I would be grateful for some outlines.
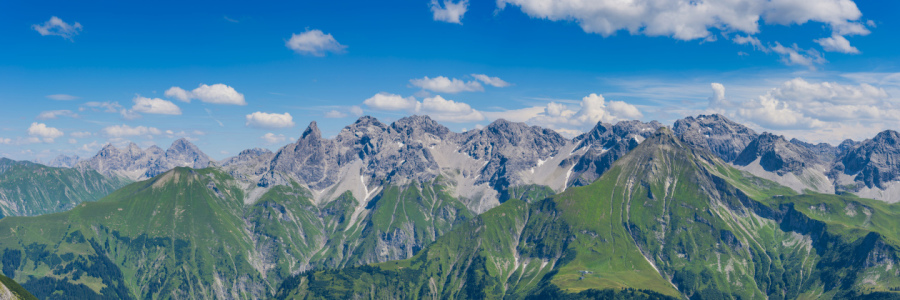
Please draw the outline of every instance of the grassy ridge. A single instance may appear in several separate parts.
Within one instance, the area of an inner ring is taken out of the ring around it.
[[[638,289],[651,290],[635,297],[686,297],[694,299],[767,299],[874,297],[891,297],[898,288],[897,251],[898,206],[847,196],[809,194],[797,195],[789,189],[728,167],[710,156],[686,147],[668,132],[661,132],[621,159],[597,181],[584,187],[572,188],[547,200],[529,203],[512,199],[446,234],[411,259],[338,270],[313,271],[291,277],[280,286],[278,298],[451,298],[579,297],[586,294],[609,293],[613,296]]]
[[[14,161],[4,158],[0,158],[0,206],[0,217],[9,216],[31,216],[66,211],[83,202],[96,201],[128,183],[120,179],[108,178],[93,170],[81,170],[66,168],[55,168],[24,161]]]

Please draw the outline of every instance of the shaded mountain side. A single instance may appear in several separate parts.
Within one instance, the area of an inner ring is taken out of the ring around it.
[[[31,216],[59,212],[68,210],[83,202],[95,201],[123,186],[128,182],[115,178],[107,178],[95,171],[48,167],[43,165],[24,161],[15,161],[0,157],[0,218],[7,216]]]
[[[555,289],[563,293],[581,293],[592,290],[646,289],[662,295],[703,299],[750,299],[814,297],[845,297],[880,291],[886,292],[899,286],[897,270],[897,233],[887,230],[895,221],[886,221],[879,227],[864,224],[898,216],[898,206],[845,196],[813,195],[797,196],[789,189],[729,167],[704,150],[692,150],[664,129],[615,163],[599,180],[585,187],[575,187],[544,201],[529,203],[511,200],[450,231],[411,259],[340,270],[311,271],[288,278],[278,291],[278,298],[447,298],[524,298]],[[823,207],[798,208],[813,203],[822,203]]]

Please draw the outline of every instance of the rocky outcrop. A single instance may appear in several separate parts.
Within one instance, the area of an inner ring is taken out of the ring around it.
[[[97,171],[107,176],[115,176],[127,178],[131,180],[141,180],[150,178],[177,167],[206,168],[213,161],[197,147],[185,139],[177,140],[165,151],[155,145],[142,150],[136,143],[131,143],[122,150],[110,144],[105,145],[96,155],[89,159],[76,164],[75,168],[89,168]]]
[[[799,175],[807,168],[815,164],[818,160],[815,154],[807,148],[788,142],[783,136],[779,136],[765,132],[755,139],[737,156],[733,162],[735,165],[744,166],[757,162],[767,171],[782,175],[789,173],[793,173]]]
[[[733,162],[748,144],[757,137],[757,133],[748,127],[732,121],[721,115],[717,114],[710,115],[700,115],[695,118],[690,116],[686,118],[676,121],[673,128],[674,133],[689,145],[706,149],[726,162]]]
[[[887,130],[877,134],[874,138],[866,140],[847,150],[835,162],[831,175],[839,181],[841,185],[847,185],[852,183],[861,187],[885,189],[893,182],[900,179],[900,133],[892,130]]]

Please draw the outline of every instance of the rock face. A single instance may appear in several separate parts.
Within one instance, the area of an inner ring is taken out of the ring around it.
[[[699,115],[697,118],[689,117],[676,121],[673,128],[674,133],[689,145],[707,149],[714,154],[726,162],[733,162],[748,144],[757,137],[757,133],[748,127],[732,121],[718,114],[711,115]]]
[[[118,176],[133,180],[141,180],[153,177],[178,166],[197,168],[204,168],[209,166],[212,160],[194,145],[185,139],[179,139],[172,143],[169,149],[164,151],[155,145],[143,150],[134,143],[130,143],[125,149],[119,149],[108,143],[94,157],[76,164],[76,168],[89,168],[97,171],[107,176]]]
[[[893,182],[900,179],[900,134],[892,129],[877,134],[874,138],[866,140],[847,150],[838,159],[835,163],[832,173],[834,177],[851,177],[853,182],[857,183],[861,187],[885,189]]]
[[[612,166],[614,162],[638,146],[640,142],[653,135],[663,125],[655,121],[648,123],[637,121],[623,121],[614,125],[606,123],[599,123],[590,131],[573,139],[579,149],[584,149],[584,154],[578,157],[572,171],[577,174],[572,184],[580,186],[589,184],[597,179]]]
[[[69,156],[61,154],[45,165],[52,167],[65,168],[71,168],[75,166],[81,159],[79,156],[75,155]]]
[[[755,139],[737,156],[733,162],[735,165],[746,166],[757,161],[767,171],[783,175],[787,173],[801,174],[803,170],[818,162],[816,155],[807,148],[788,142],[783,136],[779,136],[765,132]]]

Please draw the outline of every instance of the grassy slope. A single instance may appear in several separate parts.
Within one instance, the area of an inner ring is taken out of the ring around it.
[[[797,196],[789,189],[731,168],[706,155],[689,149],[665,132],[641,144],[592,185],[570,189],[548,200],[532,204],[511,200],[442,237],[412,259],[341,270],[308,272],[288,279],[279,290],[279,298],[392,297],[416,299],[433,297],[478,298],[522,297],[556,289],[570,293],[583,293],[595,289],[649,289],[664,295],[717,299],[728,298],[759,299],[853,297],[876,291],[886,291],[897,287],[895,232],[898,206],[845,196],[813,195]],[[546,243],[538,249],[553,249],[549,255],[533,255],[534,243]],[[541,258],[541,266],[507,267]],[[542,236],[528,242],[527,236]]]
[[[360,203],[348,192],[327,203],[314,205],[310,192],[297,184],[272,188],[253,204],[243,204],[244,195],[231,177],[215,169],[196,170],[178,168],[150,180],[129,185],[96,202],[84,203],[67,212],[34,217],[13,217],[0,220],[0,248],[4,273],[19,280],[42,298],[55,293],[66,296],[63,291],[78,291],[69,296],[123,298],[210,297],[257,298],[272,294],[275,286],[292,273],[315,267],[338,267],[407,257],[449,230],[452,225],[474,217],[461,203],[442,191],[441,182],[386,187],[377,200],[366,204],[368,213],[362,213],[351,223],[352,216]]]
[[[59,212],[70,209],[82,202],[98,200],[128,183],[118,179],[107,178],[92,170],[83,171],[69,168],[55,168],[24,161],[14,161],[4,158],[0,158],[0,198],[12,205],[0,205],[0,217],[7,216],[28,216]]]

